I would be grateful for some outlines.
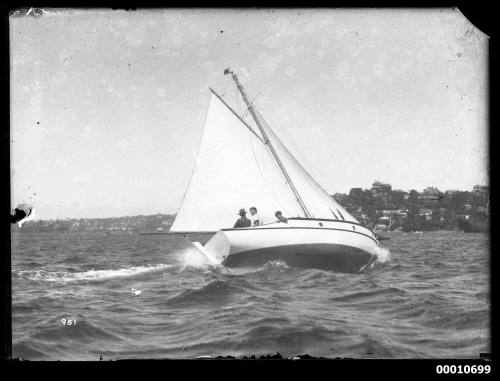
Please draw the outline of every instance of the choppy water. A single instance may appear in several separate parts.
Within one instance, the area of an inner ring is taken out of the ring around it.
[[[489,240],[487,235],[452,232],[410,233],[388,233],[390,240],[381,241],[390,251],[390,258],[361,274],[343,274],[311,269],[292,269],[282,262],[271,262],[258,269],[237,271],[210,267],[187,242],[173,239],[167,235],[80,233],[21,233],[12,235],[12,292],[13,356],[31,360],[84,360],[138,358],[193,358],[199,356],[259,356],[278,352],[287,357],[306,353],[313,356],[367,358],[478,358],[480,352],[490,352]],[[63,325],[63,319],[76,319],[76,324]]]

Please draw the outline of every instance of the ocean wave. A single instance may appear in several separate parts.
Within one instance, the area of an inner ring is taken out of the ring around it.
[[[169,348],[163,353],[170,358],[193,358],[201,356],[209,356],[213,357],[230,355],[237,358],[254,355],[258,357],[278,352],[287,357],[309,353],[316,355],[328,354],[331,343],[335,338],[346,334],[348,332],[341,330],[330,330],[322,326],[305,327],[297,327],[284,320],[281,325],[272,323],[268,325],[256,321],[257,325],[247,329],[235,330],[224,328],[220,329],[210,338]],[[323,348],[321,352],[314,350],[319,346]]]
[[[418,358],[423,357],[423,354],[413,350],[406,345],[402,345],[396,342],[392,342],[388,343],[383,337],[371,336],[372,335],[362,334],[360,338],[352,337],[350,341],[352,344],[344,345],[341,351],[338,355],[343,357],[343,356],[351,358]]]
[[[320,269],[310,268],[294,274],[295,275],[292,279],[298,283],[299,287],[303,288],[316,287],[319,285],[323,285],[327,282],[332,282],[336,281],[338,277],[336,273],[331,271],[325,270]]]
[[[181,306],[196,306],[201,303],[210,303],[208,304],[216,303],[225,304],[225,298],[229,293],[230,285],[228,281],[216,280],[200,288],[186,290],[168,300],[168,305]]]
[[[59,282],[92,281],[98,281],[107,280],[115,278],[121,278],[130,277],[142,274],[166,269],[172,267],[172,265],[164,264],[157,264],[159,265],[137,266],[119,269],[101,270],[94,270],[94,269],[82,272],[64,272],[40,270],[22,270],[17,272],[17,275],[22,278],[35,281]]]
[[[387,287],[389,288],[375,290],[371,291],[360,291],[331,298],[329,299],[332,301],[347,301],[349,302],[356,301],[360,299],[366,299],[377,298],[382,296],[387,297],[387,295],[402,295],[408,293],[404,290],[399,288],[393,287]]]
[[[97,340],[121,340],[124,338],[119,335],[112,332],[103,325],[93,322],[86,318],[78,316],[76,319],[76,324],[69,326],[64,326],[59,323],[60,319],[58,319],[58,324],[40,327],[35,334],[31,335],[31,339],[39,340],[43,342],[54,340],[60,341],[73,339],[83,343],[90,343]]]
[[[259,267],[226,267],[222,265],[215,267],[211,267],[210,269],[214,270],[221,274],[229,276],[242,276],[251,274],[255,274],[273,272],[282,272],[287,271],[291,268],[282,260],[272,260],[267,262]]]
[[[336,338],[343,336],[347,332],[343,330],[331,330],[320,325],[311,327],[299,327],[291,325],[287,325],[278,327],[274,324],[268,325],[264,324],[249,329],[239,335],[235,350],[248,353],[250,351],[256,354],[265,350],[269,352],[279,352],[286,355],[292,355],[301,354],[314,348],[322,347],[327,349]]]
[[[59,313],[55,315],[42,317],[35,320],[31,319],[29,327],[24,329],[22,334],[13,335],[12,350],[13,356],[31,360],[94,360],[98,358],[89,354],[101,350],[107,346],[123,345],[129,341],[129,335],[120,325],[110,321],[109,314],[96,317],[94,313],[85,315],[79,313],[69,315]],[[69,316],[75,321],[70,325],[63,324],[63,319],[68,319]]]
[[[242,278],[229,278],[231,279],[220,280],[222,279],[215,280],[199,288],[189,289],[184,291],[168,300],[167,303],[169,306],[173,305],[177,306],[181,305],[192,306],[196,306],[200,304],[214,304],[219,305],[228,303],[227,299],[233,295],[236,295],[240,297],[245,294],[251,294],[255,292],[263,291],[263,288],[256,285]]]
[[[469,310],[463,309],[462,311],[458,310],[443,310],[437,311],[433,314],[429,314],[425,320],[420,322],[421,325],[425,327],[436,328],[441,328],[446,327],[458,331],[458,330],[477,329],[489,329],[489,324],[490,312],[485,308],[483,309]]]
[[[54,349],[48,345],[34,343],[32,339],[29,339],[20,341],[12,343],[12,354],[13,358],[35,360],[49,360],[51,359],[48,353],[53,353]]]

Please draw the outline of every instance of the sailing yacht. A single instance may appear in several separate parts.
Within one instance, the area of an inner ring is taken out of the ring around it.
[[[179,211],[169,232],[186,234],[195,233],[214,234],[203,247],[200,243],[195,244],[211,261],[229,267],[250,267],[259,266],[273,260],[283,260],[288,266],[325,269],[339,272],[354,273],[360,272],[375,260],[379,243],[374,233],[360,223],[331,197],[306,171],[280,140],[248,97],[236,74],[229,68],[223,72],[231,76],[254,122],[254,127],[241,116],[216,92],[210,88],[211,96],[195,167]],[[240,208],[247,209],[256,206],[263,225],[243,228],[232,228]],[[278,222],[274,215],[278,209],[288,218],[287,222]]]

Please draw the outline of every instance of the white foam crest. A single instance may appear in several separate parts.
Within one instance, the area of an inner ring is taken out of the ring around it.
[[[285,261],[281,260],[273,260],[268,262],[263,266],[259,269],[276,269],[280,270],[284,269],[288,269],[290,268],[286,263]]]
[[[208,258],[194,246],[193,247],[189,247],[179,251],[177,253],[179,260],[181,263],[181,271],[188,267],[198,268],[203,269],[208,269],[214,267]]]
[[[69,273],[71,272],[49,272],[44,270],[26,271],[20,271],[19,274],[22,277],[26,276],[29,280],[42,280],[52,282],[66,282],[94,280],[105,280],[114,278],[135,276],[136,275],[154,271],[162,270],[172,266],[173,265],[161,264],[156,265],[140,266],[113,270],[90,270],[83,272]]]
[[[377,257],[376,260],[377,263],[385,263],[391,260],[390,253],[389,249],[382,247],[377,247],[376,249],[375,247],[374,253],[376,256]]]

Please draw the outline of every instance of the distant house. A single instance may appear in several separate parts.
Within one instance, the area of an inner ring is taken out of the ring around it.
[[[428,201],[436,201],[440,199],[442,195],[441,191],[435,187],[428,187],[417,197],[421,200]]]
[[[488,209],[484,207],[479,206],[476,210],[478,214],[488,214]]]
[[[421,208],[423,209],[420,209],[419,216],[425,217],[425,219],[429,221],[430,220],[432,219],[432,213],[433,215],[432,209],[425,208]]]
[[[475,185],[473,188],[473,193],[478,196],[488,196],[489,192],[489,187],[485,185]]]
[[[391,218],[387,216],[383,216],[377,219],[377,224],[382,225],[389,226],[391,222]]]
[[[392,186],[391,185],[387,183],[383,183],[377,180],[372,184],[371,192],[375,198],[385,197],[389,195],[392,190]]]
[[[375,212],[379,215],[388,216],[394,216],[399,214],[397,209],[386,209],[382,210],[378,210]]]

